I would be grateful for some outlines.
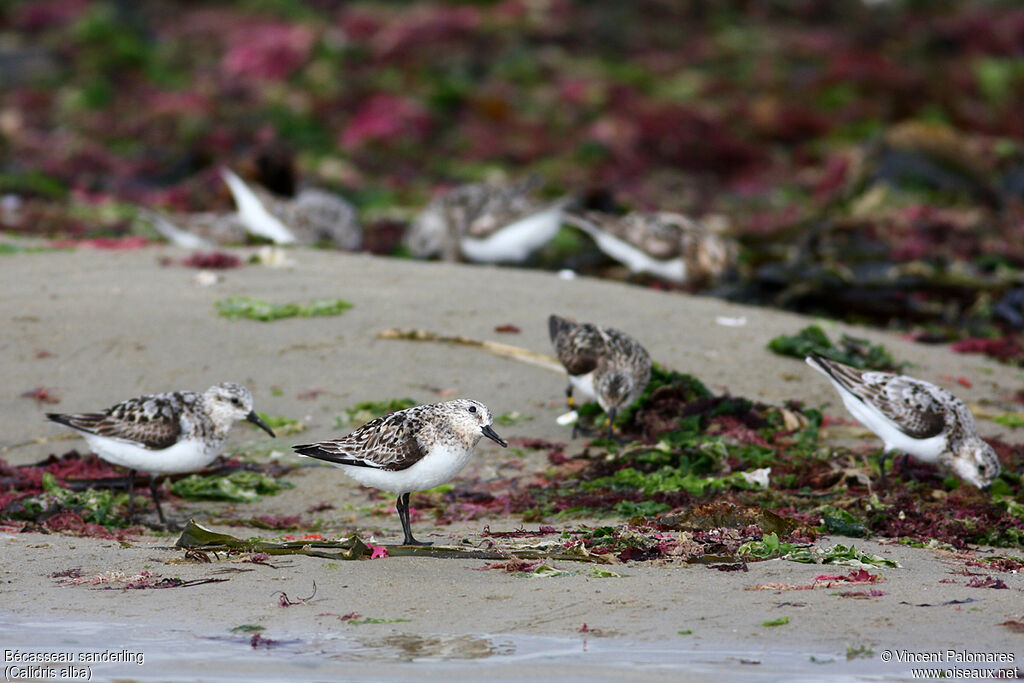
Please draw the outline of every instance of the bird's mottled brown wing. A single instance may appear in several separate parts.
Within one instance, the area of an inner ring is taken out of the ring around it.
[[[292,446],[300,454],[334,463],[393,471],[407,469],[426,456],[427,451],[422,444],[428,440],[433,426],[422,418],[423,409],[429,406],[419,406],[372,420],[342,438],[315,443]]]
[[[683,255],[686,244],[701,232],[699,226],[692,220],[682,215],[668,212],[634,212],[621,216],[588,212],[585,217],[606,232],[643,251],[653,258],[660,260],[666,260]]]
[[[585,375],[596,368],[605,350],[605,339],[594,325],[577,323],[552,315],[549,319],[549,332],[558,358],[571,376]]]
[[[815,361],[841,385],[858,398],[874,406],[899,429],[910,437],[922,439],[937,436],[947,427],[947,406],[954,407],[961,402],[943,388],[910,377],[883,372],[862,370],[816,356]]]
[[[67,414],[47,414],[48,419],[86,433],[129,441],[154,450],[164,449],[176,443],[181,435],[181,425],[178,407],[184,404],[194,404],[200,395],[190,392],[182,392],[175,394],[160,394],[130,399],[116,405],[101,413]]]
[[[936,390],[949,394],[937,386],[926,386],[923,382],[904,376],[897,376],[880,382],[872,375],[889,374],[868,372],[864,374],[863,390],[871,399],[881,412],[898,426],[900,430],[914,438],[928,438],[939,435],[947,426],[947,408],[935,397]],[[946,399],[957,401],[950,393]]]

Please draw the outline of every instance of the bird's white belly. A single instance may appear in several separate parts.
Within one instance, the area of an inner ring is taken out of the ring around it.
[[[426,490],[447,482],[463,469],[472,455],[472,450],[458,445],[434,446],[426,456],[410,467],[403,470],[388,471],[376,468],[337,464],[347,475],[364,485],[400,494],[408,492]]]
[[[209,446],[199,439],[185,439],[167,448],[159,450],[148,449],[126,441],[89,434],[83,434],[91,449],[101,458],[113,464],[157,474],[172,474],[190,472],[202,469],[215,459],[220,452],[220,445]]]
[[[278,244],[290,244],[296,241],[291,229],[283,224],[279,219],[268,211],[257,196],[236,174],[225,168],[222,172],[222,176],[234,198],[240,220],[249,232],[269,239]]]
[[[686,266],[681,257],[667,260],[657,260],[642,250],[610,234],[600,231],[595,231],[591,233],[599,248],[607,255],[625,265],[631,272],[636,273],[646,272],[666,280],[677,282],[685,282],[686,274]]]
[[[833,380],[843,400],[844,404],[851,414],[866,427],[876,433],[884,441],[886,450],[894,450],[907,453],[924,462],[937,462],[940,456],[947,448],[947,438],[944,432],[937,436],[926,439],[914,439],[900,430],[878,410],[853,396],[844,388]]]
[[[558,231],[562,222],[563,210],[561,206],[556,206],[529,216],[501,228],[486,238],[463,237],[460,241],[460,247],[464,256],[471,261],[485,263],[524,261],[532,252],[552,239]]]
[[[579,392],[585,400],[593,401],[597,401],[597,395],[594,383],[594,373],[593,371],[584,375],[574,376],[569,377],[570,382],[575,391]]]

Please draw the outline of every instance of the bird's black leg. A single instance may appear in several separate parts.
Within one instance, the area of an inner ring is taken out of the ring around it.
[[[161,524],[167,527],[168,525],[165,518],[160,504],[158,492],[158,479],[156,475],[151,475],[150,486],[151,495],[157,511]]]
[[[885,460],[889,454],[889,450],[883,450],[879,455],[877,460],[880,473],[880,487],[884,493],[888,491],[888,484],[885,469]]]
[[[575,401],[573,395],[573,386],[571,382],[566,386],[566,394],[567,404],[570,410],[575,410]],[[580,429],[579,426],[579,418],[577,415],[577,419],[573,424],[571,439],[576,439]]]
[[[129,520],[130,524],[135,524],[135,519],[134,494],[134,489],[136,470],[134,469],[129,470],[128,479],[129,507]]]
[[[914,471],[909,468],[910,453],[902,453],[897,460],[894,460],[893,471],[899,471],[903,477],[908,477],[915,482],[920,482],[919,478]]]
[[[617,408],[611,408],[609,412],[606,416],[607,428],[607,438],[611,440],[614,438],[613,429],[613,424],[616,418],[617,412]]]
[[[416,540],[413,536],[411,530],[409,507],[410,493],[399,494],[396,505],[403,529],[404,536],[403,545],[432,545],[432,542],[424,542]]]

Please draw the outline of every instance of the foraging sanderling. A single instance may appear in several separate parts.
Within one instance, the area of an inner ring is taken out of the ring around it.
[[[862,370],[812,354],[806,358],[807,364],[827,376],[839,392],[845,406],[854,417],[883,440],[885,448],[878,458],[882,487],[886,489],[885,457],[894,451],[900,451],[925,462],[942,464],[950,468],[961,479],[979,488],[986,488],[999,475],[1001,468],[998,458],[991,446],[979,437],[973,417],[963,402],[947,390],[922,380],[886,372]]]
[[[159,502],[156,475],[191,472],[204,468],[221,453],[229,431],[236,421],[244,419],[256,424],[273,437],[274,433],[254,411],[252,395],[246,387],[232,382],[225,382],[213,386],[202,393],[186,391],[147,395],[123,401],[102,412],[75,414],[47,414],[48,419],[80,431],[92,450],[102,459],[129,469],[129,514],[134,520],[134,486],[136,471],[142,470],[152,474],[150,485],[153,498],[161,523],[167,524]]]
[[[415,219],[406,238],[406,244],[416,258],[440,257],[445,260],[465,260],[483,263],[516,263],[525,261],[532,253],[552,239],[560,228],[566,204],[571,200],[564,198],[547,202],[535,200],[530,196],[536,182],[530,179],[519,183],[507,185],[480,183],[462,185],[433,200]]]
[[[355,209],[350,203],[338,195],[316,188],[303,188],[292,198],[277,196],[257,184],[249,185],[228,169],[222,169],[222,175],[231,192],[237,207],[235,212],[200,212],[167,214],[143,208],[138,209],[138,215],[175,246],[193,249],[208,249],[220,244],[244,244],[249,234],[269,239],[278,244],[307,244],[328,243],[340,249],[355,251],[361,247],[362,235]]]
[[[220,244],[243,243],[247,237],[247,232],[237,213],[197,212],[168,214],[140,207],[136,210],[138,217],[151,226],[172,245],[188,249],[211,249]]]
[[[602,252],[626,266],[632,274],[647,273],[675,283],[698,285],[712,281],[735,263],[738,251],[735,243],[710,231],[699,223],[681,214],[668,212],[633,212],[623,216],[594,212],[587,212],[579,216],[570,214],[565,217],[565,222],[578,227],[590,236]]]
[[[408,408],[370,421],[340,439],[292,446],[297,453],[329,462],[339,467],[360,484],[397,493],[396,506],[403,529],[405,545],[430,545],[413,538],[409,518],[409,500],[411,492],[429,489],[447,482],[465,466],[481,437],[487,437],[505,448],[508,444],[494,431],[492,414],[485,405],[475,400],[458,399],[451,401]]]
[[[631,337],[616,329],[585,323],[577,323],[552,314],[549,318],[549,333],[558,358],[568,371],[569,381],[566,391],[569,406],[574,408],[573,389],[578,389],[586,398],[597,401],[607,416],[608,437],[612,436],[612,426],[619,410],[629,406],[645,389],[650,378],[652,365],[650,358],[644,347]],[[578,422],[574,425],[573,434],[575,438],[578,428]]]
[[[257,185],[250,186],[229,169],[224,168],[220,171],[231,192],[237,206],[239,219],[246,229],[253,234],[267,238],[278,244],[288,244],[292,243],[313,244],[327,242],[341,249],[358,250],[363,239],[354,207],[338,195],[316,188],[301,189],[294,198],[280,197]]]

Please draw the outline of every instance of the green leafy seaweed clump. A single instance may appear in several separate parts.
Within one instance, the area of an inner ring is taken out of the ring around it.
[[[765,534],[760,541],[750,541],[739,547],[738,554],[750,557],[759,560],[764,560],[783,557],[793,551],[795,548],[793,544],[781,541],[775,532],[769,534]]]
[[[219,314],[231,320],[244,318],[266,322],[293,317],[320,317],[340,315],[352,307],[351,303],[341,299],[313,299],[305,303],[287,303],[279,304],[260,299],[248,297],[232,297],[215,303]]]
[[[123,527],[128,523],[121,508],[127,506],[128,498],[127,493],[117,493],[111,490],[89,489],[77,492],[61,487],[53,474],[47,472],[42,475],[43,501],[49,500],[61,509],[72,511],[80,515],[83,521],[108,527]],[[24,502],[27,510],[33,509],[32,498]]]
[[[647,409],[655,398],[656,392],[671,391],[680,401],[687,402],[707,398],[713,395],[700,380],[691,375],[664,368],[655,362],[652,367],[650,380],[641,395],[629,406],[616,416],[616,425],[620,427],[629,426],[635,419],[637,415]],[[579,406],[577,410],[581,425],[592,429],[597,423],[597,418],[604,414],[597,402],[587,402]]]
[[[641,395],[625,410],[620,413],[617,419],[617,424],[627,424],[634,418],[635,414],[649,406],[656,392],[663,387],[668,387],[679,393],[684,401],[688,402],[709,397],[713,395],[701,381],[694,376],[665,368],[655,362],[652,367],[650,380]]]
[[[880,345],[844,334],[837,345],[830,340],[819,325],[810,325],[793,336],[781,335],[772,339],[768,344],[768,349],[778,354],[800,358],[813,354],[863,369],[891,371],[898,370],[900,366],[894,360],[890,352]]]
[[[1001,425],[1012,428],[1024,427],[1024,414],[1018,413],[1006,413],[992,418],[993,421]]]
[[[363,401],[350,408],[345,409],[346,415],[336,419],[338,428],[352,424],[359,425],[393,412],[413,407],[417,405],[416,401],[410,398],[399,398],[380,401]]]
[[[838,544],[830,548],[822,549],[812,546],[801,547],[790,543],[781,541],[775,533],[765,534],[760,541],[750,541],[740,546],[737,553],[742,556],[747,556],[753,559],[762,560],[780,558],[795,562],[811,564],[828,564],[859,567],[885,567],[896,568],[900,566],[896,561],[859,550],[855,547]]]
[[[828,534],[859,538],[865,538],[870,534],[865,524],[848,511],[832,506],[828,506],[822,512],[822,524],[823,530]]]
[[[213,476],[203,477],[197,474],[178,480],[171,485],[172,492],[180,497],[192,500],[207,500],[241,502],[253,502],[259,499],[260,495],[272,495],[286,488],[292,488],[293,484],[276,480],[262,473],[241,471],[224,476]]]
[[[306,424],[297,419],[291,418],[284,416],[273,416],[259,411],[258,416],[278,435],[286,435],[300,433],[307,428]],[[251,425],[255,430],[260,428],[256,425]]]

